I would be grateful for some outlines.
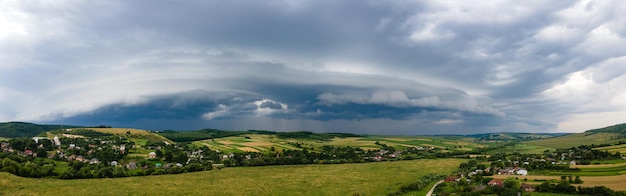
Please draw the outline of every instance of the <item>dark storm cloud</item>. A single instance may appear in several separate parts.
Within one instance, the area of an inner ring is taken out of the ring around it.
[[[107,124],[155,129],[192,129],[203,128],[337,131],[369,133],[411,134],[462,133],[497,131],[577,131],[581,128],[619,122],[619,118],[606,118],[607,114],[618,116],[626,111],[626,98],[624,61],[626,38],[625,18],[620,16],[625,4],[607,1],[550,2],[540,1],[480,1],[476,2],[366,1],[128,1],[39,3],[9,0],[0,6],[0,23],[4,28],[0,32],[0,111],[0,120],[11,120],[87,124]]]

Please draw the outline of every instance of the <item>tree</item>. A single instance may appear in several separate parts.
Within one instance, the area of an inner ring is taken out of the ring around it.
[[[514,189],[516,190],[520,188],[520,183],[518,179],[512,178],[508,178],[504,180],[503,184],[505,188]]]
[[[574,183],[579,184],[583,183],[583,182],[580,178],[580,176],[576,176],[574,182]]]
[[[571,184],[573,181],[573,180],[571,175],[568,176],[568,180]]]

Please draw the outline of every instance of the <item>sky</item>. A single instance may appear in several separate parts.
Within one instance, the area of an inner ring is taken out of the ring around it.
[[[349,133],[401,135],[465,134],[493,132],[578,132],[626,122],[626,14],[626,1],[552,1],[532,0],[446,1],[322,0],[210,1],[119,0],[101,1],[61,0],[39,1],[1,0],[0,5],[0,121],[21,121],[52,124],[106,125],[154,130],[194,130],[208,128],[235,130],[259,129],[277,131],[345,132]]]

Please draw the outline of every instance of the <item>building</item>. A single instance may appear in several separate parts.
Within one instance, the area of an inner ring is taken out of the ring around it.
[[[503,187],[503,181],[499,179],[494,179],[490,181],[487,184],[490,186],[494,186]]]
[[[156,158],[156,153],[154,152],[150,152],[148,155],[149,158],[152,159]]]
[[[526,191],[527,192],[533,192],[535,191],[535,187],[532,185],[524,183],[522,183],[521,186],[522,190]]]
[[[53,139],[54,145],[59,146],[61,145],[60,138],[59,140],[58,136],[55,136]]]

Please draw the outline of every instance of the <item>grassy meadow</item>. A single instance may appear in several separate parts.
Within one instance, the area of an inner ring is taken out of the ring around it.
[[[513,146],[506,146],[505,148],[489,151],[488,154],[499,153],[512,153],[517,152],[523,154],[541,154],[545,152],[543,151],[550,150],[555,150],[555,148],[545,147],[546,146],[531,145],[524,143],[520,143]]]
[[[129,131],[131,135],[130,139],[137,139],[139,142],[140,140],[139,145],[142,141],[145,144],[146,141],[165,141],[169,143],[176,143],[166,138],[158,134],[157,134],[143,130],[130,128],[88,128],[88,129],[99,132],[105,133],[109,133],[117,135],[126,135]]]
[[[535,146],[540,146],[552,148],[567,148],[574,147],[582,145],[601,144],[611,144],[618,143],[621,139],[616,139],[621,135],[617,133],[607,133],[603,132],[595,133],[589,133],[585,132],[585,133],[570,134],[568,135],[557,137],[545,139],[528,141],[523,143],[528,145]]]
[[[626,153],[626,144],[620,144],[622,145],[606,146],[607,147],[594,148],[594,150],[599,150],[603,151],[605,150],[611,153],[621,152],[619,153],[624,154]]]
[[[349,146],[361,148],[365,150],[372,149],[377,149],[381,146],[374,144],[377,142],[388,145],[400,150],[408,147],[427,146],[435,147],[443,149],[456,150],[463,151],[485,146],[484,144],[474,143],[471,138],[461,139],[450,139],[442,137],[416,136],[373,136],[357,137],[335,138],[327,141],[304,139],[298,139],[280,138],[274,135],[262,134],[246,134],[239,136],[234,136],[197,141],[192,143],[200,146],[204,145],[210,148],[226,152],[240,152],[244,151],[255,152],[268,152],[273,146],[276,151],[280,151],[284,149],[290,150],[306,148],[309,149],[318,149],[325,145],[340,146]],[[296,142],[299,146],[295,147]]]
[[[83,195],[96,195],[100,194],[113,195],[256,195],[351,195],[355,194],[368,195],[384,195],[398,190],[400,186],[410,183],[429,173],[438,173],[447,174],[457,169],[459,164],[466,161],[461,159],[422,159],[422,160],[352,164],[322,165],[324,164],[228,168],[217,170],[171,175],[120,178],[68,180],[48,179],[38,179],[18,177],[4,172],[0,173],[0,195],[57,195],[62,194]]]

